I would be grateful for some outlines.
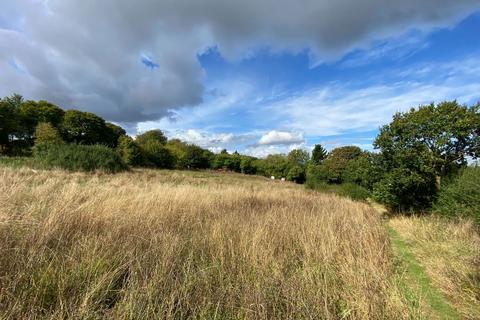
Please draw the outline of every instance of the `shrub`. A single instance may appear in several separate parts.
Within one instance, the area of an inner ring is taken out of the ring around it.
[[[298,165],[295,165],[289,169],[286,179],[290,181],[293,181],[297,183],[301,184],[305,182],[305,170],[302,166]]]
[[[154,166],[158,168],[173,168],[175,160],[170,152],[163,144],[158,141],[154,140],[149,140],[140,145],[147,159],[148,165]]]
[[[99,145],[87,145],[67,144],[63,145],[55,144],[53,145],[40,145],[35,148],[35,158],[41,162],[45,167],[55,167],[73,171],[94,171],[98,170],[107,172],[108,173],[114,173],[126,170],[129,168],[128,167],[119,155],[114,151],[107,147]]]
[[[42,145],[63,144],[64,142],[56,128],[54,127],[49,123],[39,123],[36,128],[35,131],[35,143],[37,146]]]
[[[315,188],[318,185],[322,185],[327,183],[328,181],[328,170],[326,166],[324,165],[317,165],[312,163],[307,166],[306,173],[306,183],[307,187],[311,188]]]
[[[434,211],[442,215],[449,217],[467,217],[472,218],[478,224],[480,224],[480,167],[469,167],[462,170],[458,176],[452,181],[441,188],[436,202],[433,207]]]
[[[241,157],[240,166],[241,172],[244,174],[256,174],[257,172],[257,168],[255,165],[256,158],[247,156],[243,156]]]
[[[124,135],[119,137],[118,141],[118,145],[116,149],[118,154],[119,154],[125,163],[131,166],[139,166],[144,165],[145,161],[142,151],[135,141],[129,136]]]
[[[425,209],[429,207],[433,201],[436,193],[436,183],[435,176],[430,173],[421,173],[403,168],[396,168],[385,174],[382,180],[374,184],[372,193],[374,200],[384,204],[389,208],[401,211],[408,211],[414,209]]]

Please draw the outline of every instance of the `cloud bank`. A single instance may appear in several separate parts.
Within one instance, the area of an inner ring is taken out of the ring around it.
[[[0,12],[0,96],[18,92],[29,98],[50,100],[64,107],[73,107],[95,112],[110,120],[127,123],[158,119],[183,106],[200,105],[204,96],[204,73],[196,56],[213,46],[217,46],[223,56],[229,59],[237,59],[253,53],[259,47],[267,47],[274,51],[297,51],[309,48],[312,58],[312,64],[337,58],[351,49],[367,47],[372,41],[399,34],[410,28],[424,29],[447,25],[478,8],[478,0],[443,0],[441,5],[435,0],[410,0],[387,2],[380,0],[307,0],[300,3],[294,0],[233,1],[215,0],[156,1],[148,0],[83,0],[3,0]]]

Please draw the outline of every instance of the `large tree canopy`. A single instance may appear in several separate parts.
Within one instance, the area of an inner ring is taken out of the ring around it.
[[[381,128],[380,132],[373,145],[380,149],[386,160],[386,163],[396,167],[404,167],[433,173],[438,179],[449,174],[455,169],[465,164],[468,157],[477,158],[480,154],[480,138],[479,134],[480,120],[479,105],[469,107],[461,105],[455,101],[427,105],[402,113],[397,113],[390,124]]]

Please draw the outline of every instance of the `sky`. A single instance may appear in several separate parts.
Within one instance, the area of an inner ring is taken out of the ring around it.
[[[246,0],[240,1],[218,0],[0,0],[0,97],[18,93],[29,99],[50,101],[66,109],[77,109],[92,112],[122,126],[133,136],[150,129],[161,129],[171,138],[179,138],[217,152],[224,149],[261,157],[274,153],[284,153],[295,148],[311,149],[315,144],[321,144],[329,150],[342,145],[356,145],[367,150],[373,150],[372,143],[380,127],[390,122],[394,113],[424,104],[454,99],[467,105],[480,102],[480,0],[410,0],[396,1],[374,0]]]

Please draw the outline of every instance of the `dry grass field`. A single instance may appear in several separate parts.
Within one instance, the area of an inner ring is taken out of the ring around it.
[[[382,216],[370,206],[333,195],[316,193],[290,183],[273,182],[264,178],[225,173],[137,170],[115,175],[72,173],[61,171],[33,171],[29,169],[0,167],[0,319],[104,319],[401,319],[429,317],[422,310],[420,297],[406,295],[402,276],[393,263],[391,246]]]

